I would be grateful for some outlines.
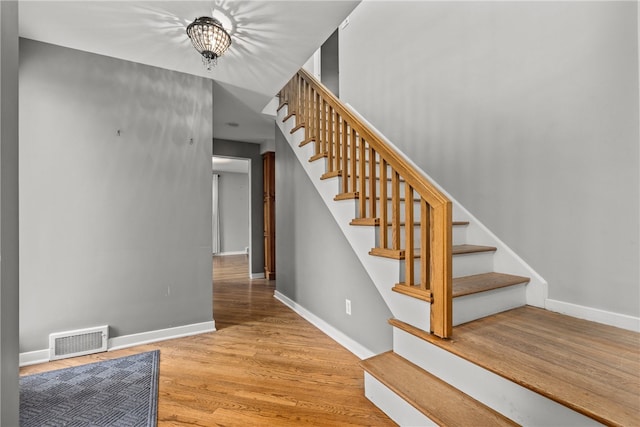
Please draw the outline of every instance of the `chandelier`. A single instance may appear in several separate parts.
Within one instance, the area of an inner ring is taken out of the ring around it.
[[[217,19],[209,17],[199,17],[187,27],[186,31],[194,47],[202,56],[203,63],[209,72],[217,63],[217,59],[227,50],[231,43],[231,38],[229,34]]]

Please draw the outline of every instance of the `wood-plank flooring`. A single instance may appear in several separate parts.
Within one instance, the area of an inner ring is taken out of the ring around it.
[[[275,281],[248,280],[247,256],[214,257],[214,317],[218,331],[210,333],[134,347],[122,350],[63,360],[21,368],[21,375],[57,369],[157,349],[161,351],[158,418],[158,426],[346,426],[350,425],[385,426],[396,425],[364,396],[362,370],[359,366],[359,359],[279,302],[273,297]]]

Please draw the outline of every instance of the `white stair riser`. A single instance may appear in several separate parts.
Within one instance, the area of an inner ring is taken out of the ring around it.
[[[526,284],[520,284],[456,298],[453,299],[453,326],[458,325],[494,314],[518,307],[526,305]]]
[[[452,241],[453,245],[460,245],[466,243],[466,226],[452,226]],[[420,225],[415,225],[413,237],[414,238],[415,246],[419,246],[419,241],[421,229]],[[401,226],[400,231],[400,247],[405,248],[406,236],[405,226]],[[379,245],[381,227],[375,227],[376,237],[375,239],[376,245]],[[392,238],[392,229],[389,225],[387,228],[387,238],[388,246]]]
[[[470,254],[458,255],[453,257],[453,278],[460,277],[490,272],[493,271],[493,252],[482,252]],[[421,278],[421,266],[422,258],[418,257],[414,259],[414,284],[420,283]],[[405,260],[394,260],[399,265],[398,276],[395,283],[400,282],[405,282],[406,263]],[[372,228],[370,227],[357,227],[360,228]]]
[[[459,245],[467,243],[467,238],[466,234],[467,226],[465,225],[453,225],[452,230],[452,244],[455,245]]]
[[[455,255],[453,258],[453,264],[452,269],[454,278],[459,277],[491,272],[493,271],[493,252],[479,252],[481,253],[476,253],[460,255]],[[416,283],[420,281],[420,268],[421,258],[416,258],[414,261],[414,278]],[[405,274],[405,260],[401,260],[397,261],[400,269],[398,279],[400,282],[404,282]]]
[[[453,278],[462,277],[477,274],[485,273],[494,271],[493,258],[494,252],[481,252],[479,253],[465,254],[453,256]]]
[[[578,426],[582,427],[600,425],[596,421],[570,409],[556,402],[478,366],[395,327],[393,337],[393,344],[394,352],[481,402],[520,424],[529,426]]]
[[[420,209],[420,200],[413,200],[413,207],[414,223],[418,223],[421,222]],[[366,206],[367,217],[374,217],[378,218],[381,217],[380,201],[378,200],[376,204],[376,210],[374,216],[371,216],[370,206]],[[406,218],[406,212],[405,201],[400,201],[399,220],[400,222],[404,222]],[[386,213],[387,217],[387,222],[391,223],[393,219],[392,212],[392,204],[391,200],[388,200],[387,205],[387,209]],[[367,204],[369,201],[367,198]]]
[[[392,182],[387,180],[387,199],[391,199],[392,195]],[[348,187],[349,192],[356,192],[360,193],[360,187],[359,180],[357,180],[355,191],[351,185],[350,181]],[[405,185],[402,181],[400,184],[399,193],[398,193],[400,198],[404,198]],[[380,180],[376,180],[376,187],[375,185],[376,193],[376,197],[380,197]],[[366,185],[365,190],[366,197],[369,197],[371,194],[368,181],[364,184]],[[342,187],[341,183],[343,178],[337,177],[336,181],[340,184],[338,188],[341,192]],[[417,199],[418,197],[417,193],[414,192],[414,199]]]
[[[437,426],[437,424],[416,409],[410,404],[400,397],[370,374],[365,371],[364,378],[365,396],[379,408],[395,422],[401,426]]]

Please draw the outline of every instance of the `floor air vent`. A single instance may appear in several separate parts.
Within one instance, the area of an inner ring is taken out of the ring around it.
[[[50,360],[54,360],[107,351],[108,335],[108,326],[102,326],[98,327],[50,334],[49,339]]]

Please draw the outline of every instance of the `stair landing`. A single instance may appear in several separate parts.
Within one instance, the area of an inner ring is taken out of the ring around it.
[[[443,340],[396,320],[390,321],[393,325],[422,338],[452,353],[507,379],[607,425],[628,426],[640,426],[640,334],[617,328],[571,317],[529,306],[525,306],[454,327],[453,340]]]

